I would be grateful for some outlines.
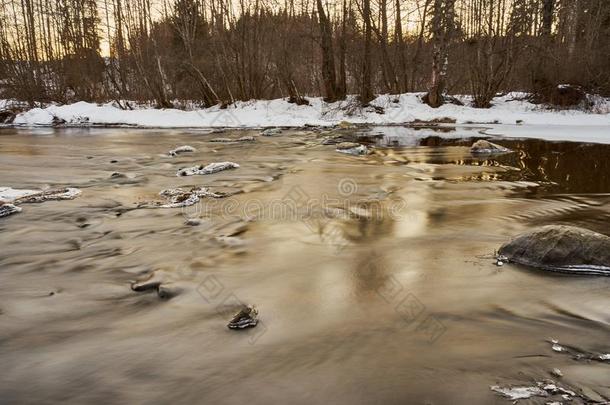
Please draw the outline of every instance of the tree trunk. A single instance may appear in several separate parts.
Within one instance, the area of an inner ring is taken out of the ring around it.
[[[339,74],[337,86],[337,93],[336,95],[338,99],[345,99],[347,94],[347,85],[346,62],[346,50],[347,46],[346,42],[347,28],[347,0],[343,0],[342,13],[342,20],[341,35],[339,43]]]
[[[401,0],[396,0],[395,7],[395,41],[396,51],[398,55],[397,81],[398,87],[398,92],[400,93],[408,91],[408,81],[406,57],[404,47],[404,41],[402,27],[401,4]]]
[[[360,97],[360,101],[362,105],[366,105],[373,99],[373,95],[371,81],[371,69],[372,63],[371,42],[372,38],[371,13],[370,0],[363,0],[363,15],[365,36],[362,75],[362,79]]]
[[[542,22],[541,33],[542,36],[550,36],[552,29],[555,0],[543,0]]]
[[[455,0],[434,0],[433,15],[431,23],[431,28],[433,39],[433,48],[432,75],[429,90],[425,98],[426,103],[432,107],[437,108],[444,104],[443,94],[445,90],[448,64],[448,44],[452,37],[454,21]]]
[[[325,93],[325,101],[329,102],[333,102],[337,100],[337,91],[333,44],[332,37],[332,28],[326,14],[321,0],[316,0],[317,6],[318,16],[321,34],[322,66],[322,78],[324,83]]]

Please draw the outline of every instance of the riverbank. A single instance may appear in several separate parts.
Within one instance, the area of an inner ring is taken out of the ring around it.
[[[126,126],[168,128],[200,127],[211,128],[245,128],[279,126],[285,127],[318,126],[331,126],[340,123],[391,125],[429,122],[467,124],[554,125],[568,125],[591,126],[610,125],[610,100],[598,98],[590,111],[576,109],[566,110],[555,110],[528,102],[524,93],[511,93],[494,99],[492,108],[480,109],[470,107],[470,96],[462,96],[455,99],[465,105],[448,104],[436,109],[431,108],[421,101],[422,93],[409,93],[400,95],[381,95],[371,102],[369,107],[359,108],[354,97],[335,103],[326,103],[320,98],[308,98],[310,105],[298,105],[289,103],[284,99],[237,102],[223,109],[219,106],[189,111],[174,109],[154,109],[143,105],[130,110],[120,109],[116,103],[98,104],[83,102],[65,105],[50,105],[43,108],[34,108],[19,114],[15,118],[13,124],[27,126],[50,126],[60,124],[76,126],[96,125],[101,126],[122,125]],[[7,101],[1,101],[0,106],[7,105]]]
[[[494,99],[492,108],[478,109],[469,106],[470,96],[459,97],[455,100],[465,105],[447,104],[437,109],[431,108],[421,101],[422,92],[397,95],[385,95],[377,97],[369,107],[360,108],[354,98],[334,103],[326,103],[320,98],[308,98],[310,105],[299,106],[288,102],[284,99],[238,102],[224,109],[219,106],[202,109],[185,110],[173,109],[156,109],[145,106],[136,106],[130,110],[120,109],[115,103],[97,104],[82,102],[66,105],[50,105],[43,108],[34,108],[16,115],[11,125],[18,127],[109,127],[217,129],[222,128],[243,129],[273,127],[297,128],[306,126],[327,127],[351,124],[360,125],[403,126],[431,126],[472,126],[481,128],[483,134],[519,138],[536,138],[555,141],[573,141],[595,143],[610,143],[610,100],[597,97],[590,110],[555,110],[528,102],[524,93],[511,93]],[[4,99],[0,104],[0,109],[9,103]]]

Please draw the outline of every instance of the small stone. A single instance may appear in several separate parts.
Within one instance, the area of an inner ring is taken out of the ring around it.
[[[187,220],[186,220],[185,224],[189,226],[197,226],[201,225],[202,221],[199,219],[195,218],[191,218]]]
[[[279,135],[283,132],[282,131],[280,128],[268,128],[261,133],[262,136],[274,136]]]
[[[158,297],[165,300],[168,300],[178,295],[182,292],[182,288],[170,283],[171,284],[162,284],[158,286],[157,291]]]
[[[241,166],[239,164],[232,162],[215,162],[209,164],[205,166],[201,165],[193,167],[180,169],[177,173],[178,178],[179,177],[197,175],[207,175],[216,173],[222,171],[226,170],[239,168]]]
[[[183,153],[189,153],[196,152],[196,150],[194,147],[187,145],[183,145],[185,146],[181,146],[169,151],[168,155],[173,157]]]
[[[22,211],[22,209],[12,204],[2,203],[0,200],[0,218],[8,216]]]
[[[561,370],[557,368],[554,368],[551,372],[551,374],[557,377],[563,377],[563,374]]]
[[[258,310],[253,305],[249,305],[243,307],[240,311],[235,314],[227,326],[230,329],[243,329],[251,327],[255,327],[258,323]]]

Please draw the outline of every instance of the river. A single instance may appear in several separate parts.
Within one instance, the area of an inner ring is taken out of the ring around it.
[[[528,384],[550,378],[554,367],[563,371],[562,383],[589,395],[610,398],[610,364],[577,360],[551,349],[550,339],[592,351],[610,353],[610,278],[560,276],[512,265],[495,266],[494,251],[515,234],[546,224],[572,224],[610,235],[610,145],[496,138],[515,153],[493,157],[472,157],[468,147],[481,136],[475,128],[393,128],[340,130],[345,138],[367,143],[374,153],[364,156],[343,155],[321,140],[335,133],[309,129],[285,131],[279,136],[257,137],[255,142],[213,143],[210,138],[257,136],[259,131],[206,131],[137,129],[4,129],[0,130],[0,186],[17,188],[76,187],[83,191],[77,199],[22,205],[22,212],[0,220],[0,392],[3,403],[235,403],[440,404],[511,403],[490,390],[491,385]],[[147,208],[163,189],[203,185],[228,196],[183,208]],[[238,332],[225,327],[239,303],[255,304],[260,312],[259,326]],[[237,162],[241,167],[206,176],[177,177],[178,168],[223,161]],[[129,286],[153,273],[174,289],[174,297],[161,299],[155,291],[135,292]],[[191,145],[198,151],[169,158],[166,153],[179,145]]]

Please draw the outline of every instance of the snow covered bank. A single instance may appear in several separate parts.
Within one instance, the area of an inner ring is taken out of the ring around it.
[[[146,127],[182,128],[187,127],[251,127],[321,125],[333,125],[343,121],[354,123],[387,124],[399,124],[448,118],[459,124],[472,123],[524,124],[537,125],[610,125],[610,102],[606,101],[601,107],[602,114],[593,114],[577,110],[552,111],[520,99],[524,94],[515,93],[495,98],[493,108],[483,109],[448,104],[434,110],[420,101],[421,93],[411,93],[398,96],[384,95],[374,100],[370,105],[383,108],[383,113],[371,107],[362,109],[355,107],[354,99],[328,104],[317,98],[310,98],[310,106],[298,106],[281,99],[262,101],[239,102],[225,109],[217,107],[193,111],[144,109],[122,110],[110,104],[100,105],[83,102],[67,105],[33,109],[17,116],[13,124],[49,126],[62,121],[69,125],[128,125]],[[468,97],[462,97],[463,102],[468,106]]]
[[[421,102],[421,93],[410,93],[397,96],[387,95],[380,96],[371,103],[371,107],[359,108],[353,98],[337,103],[325,103],[319,98],[309,98],[310,106],[298,106],[283,99],[260,101],[239,102],[224,109],[217,107],[193,111],[148,109],[122,110],[110,104],[99,105],[83,102],[67,105],[33,109],[18,115],[12,124],[23,126],[50,126],[60,124],[72,126],[109,125],[166,128],[243,128],[281,126],[287,127],[316,126],[333,126],[343,121],[358,124],[393,125],[432,121],[454,122],[458,124],[484,124],[492,129],[489,134],[523,137],[531,137],[540,132],[552,139],[572,140],[582,128],[590,128],[592,135],[581,140],[593,142],[610,142],[610,100],[601,100],[595,109],[600,113],[593,113],[576,110],[550,110],[523,100],[525,94],[513,93],[494,99],[492,109],[478,109],[469,107],[469,97],[460,97],[465,106],[448,104],[434,110]]]

